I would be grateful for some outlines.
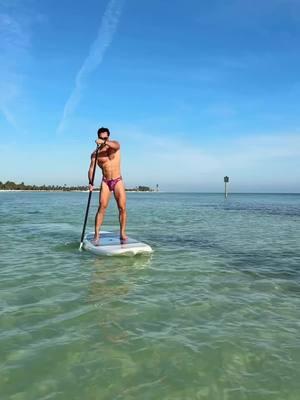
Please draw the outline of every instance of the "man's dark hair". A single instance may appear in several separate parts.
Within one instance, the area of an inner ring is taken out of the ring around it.
[[[108,128],[107,128],[102,127],[98,129],[98,138],[100,138],[100,134],[106,132],[107,132],[109,138],[110,134],[110,132]]]

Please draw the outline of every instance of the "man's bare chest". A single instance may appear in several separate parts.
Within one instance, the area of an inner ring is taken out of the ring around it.
[[[100,166],[103,166],[104,164],[114,160],[116,157],[116,156],[115,152],[110,150],[111,149],[106,149],[108,150],[101,150],[98,154],[97,161]]]

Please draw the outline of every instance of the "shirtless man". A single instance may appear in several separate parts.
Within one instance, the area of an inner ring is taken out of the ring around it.
[[[93,241],[95,245],[99,245],[99,236],[100,228],[103,222],[104,217],[112,192],[113,192],[119,211],[120,235],[121,241],[127,241],[126,231],[126,220],[127,216],[126,209],[126,193],[120,170],[120,145],[117,141],[109,140],[110,133],[109,129],[101,127],[98,131],[98,140],[95,141],[100,147],[98,151],[97,162],[98,165],[101,169],[103,174],[100,193],[99,196],[99,205],[95,220],[95,232]],[[93,189],[92,175],[96,160],[96,151],[94,151],[91,156],[91,161],[88,173],[89,183],[89,190],[92,191]]]

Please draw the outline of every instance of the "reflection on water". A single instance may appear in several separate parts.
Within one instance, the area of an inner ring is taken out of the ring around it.
[[[99,336],[103,342],[116,343],[128,343],[129,331],[123,328],[120,323],[122,322],[123,316],[119,311],[118,305],[126,301],[126,297],[135,290],[141,271],[149,266],[151,262],[152,255],[140,255],[133,257],[94,257],[91,264],[92,268],[91,279],[86,300],[87,304],[92,304],[98,310],[97,319],[99,326]]]
[[[91,277],[91,281],[89,288],[88,303],[98,303],[99,308],[103,304],[107,302],[117,301],[122,296],[127,295],[130,291],[134,290],[135,283],[139,276],[136,270],[140,271],[150,265],[152,256],[139,255],[134,257],[97,257],[91,256],[94,258],[90,265],[93,267]]]

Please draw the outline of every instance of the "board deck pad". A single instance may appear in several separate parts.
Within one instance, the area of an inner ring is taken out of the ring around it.
[[[93,253],[97,255],[131,255],[151,253],[153,250],[149,245],[129,237],[126,241],[120,240],[119,234],[113,232],[101,231],[100,234],[100,241],[99,245],[93,245],[92,241],[94,237],[94,233],[90,233],[86,235],[83,244],[84,249]]]

